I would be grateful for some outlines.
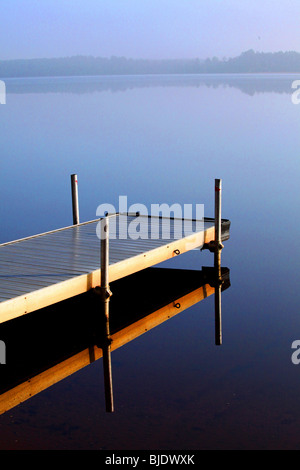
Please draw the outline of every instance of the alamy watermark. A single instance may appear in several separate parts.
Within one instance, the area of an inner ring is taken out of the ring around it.
[[[0,104],[6,104],[6,86],[4,81],[0,80]]]
[[[103,217],[111,214],[109,225],[109,238],[114,239],[129,239],[133,240],[144,239],[142,240],[150,239],[155,240],[180,239],[199,231],[203,230],[204,218],[204,204],[183,204],[175,203],[171,205],[166,203],[158,204],[151,204],[150,212],[144,204],[134,203],[128,209],[128,203],[127,196],[119,196],[119,207],[117,211],[114,205],[106,203],[99,205],[96,211],[97,217]],[[103,238],[103,233],[101,222],[98,222],[96,231],[98,238]],[[161,224],[156,222],[161,219]],[[112,216],[119,213],[117,217]]]
[[[6,343],[5,345],[4,341],[0,340],[0,364],[6,364]]]
[[[300,80],[294,80],[291,85],[292,89],[296,89],[295,90],[292,94],[291,99],[293,104],[300,104]]]
[[[291,360],[294,365],[296,365],[300,364],[300,340],[294,340],[291,346],[292,349],[294,349],[296,350],[292,353]]]

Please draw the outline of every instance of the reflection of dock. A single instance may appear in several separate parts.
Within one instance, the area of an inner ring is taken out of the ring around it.
[[[5,341],[9,354],[8,364],[1,371],[2,377],[0,389],[0,413],[3,413],[53,385],[102,357],[102,342],[105,338],[105,333],[99,329],[99,299],[93,290],[73,299],[69,299],[58,304],[2,324],[0,328],[1,338]],[[110,301],[110,315],[111,351],[117,349],[192,306],[214,293],[215,277],[213,268],[205,268],[201,271],[155,268],[150,268],[112,283],[114,294]],[[222,268],[222,291],[230,286],[228,269]],[[132,286],[134,286],[134,295],[132,295]]]

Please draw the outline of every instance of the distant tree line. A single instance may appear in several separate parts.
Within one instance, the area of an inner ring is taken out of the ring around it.
[[[100,75],[117,75],[140,74],[171,74],[194,73],[199,73],[200,59],[188,60],[157,60],[135,59],[129,59],[122,57],[115,57],[107,58],[87,56],[76,56],[72,57],[44,59],[12,60],[0,61],[0,78],[11,77],[56,76]]]
[[[198,58],[194,59],[153,60],[141,59],[128,59],[124,57],[114,57],[107,58],[88,56],[80,56],[46,59],[8,60],[0,61],[0,78],[13,77],[25,77],[99,75],[175,74],[246,73],[300,73],[300,53],[294,51],[269,53],[248,50],[237,57],[219,59],[215,57],[202,60]]]
[[[293,51],[269,53],[261,52],[256,52],[252,49],[242,53],[239,57],[220,60],[215,57],[211,59],[206,59],[202,65],[201,64],[202,73],[294,73],[300,72],[300,53]]]

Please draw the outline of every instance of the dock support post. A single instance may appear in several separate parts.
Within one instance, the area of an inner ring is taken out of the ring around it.
[[[71,182],[72,200],[73,220],[73,225],[75,225],[79,224],[79,213],[78,194],[78,184],[77,175],[72,173],[71,178]]]
[[[214,266],[217,272],[218,277],[222,276],[221,275],[221,250],[223,246],[221,242],[221,208],[222,186],[222,179],[215,179],[215,240],[214,261]]]
[[[221,289],[222,285],[221,268],[221,251],[223,247],[221,237],[221,208],[222,186],[222,179],[215,179],[215,242],[214,259],[215,281],[215,345],[222,345],[222,329],[221,306]]]
[[[104,339],[102,348],[103,354],[103,360],[104,382],[105,392],[106,412],[114,412],[112,378],[111,355],[111,342],[109,320],[109,301],[112,294],[109,288],[109,274],[108,276],[109,268],[109,218],[105,217],[101,222],[101,292],[104,326]]]

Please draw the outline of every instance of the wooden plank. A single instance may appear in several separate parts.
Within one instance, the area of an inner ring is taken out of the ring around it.
[[[100,273],[100,269],[91,273],[81,275],[41,289],[36,290],[36,291],[1,302],[0,307],[0,323],[48,306],[87,291],[93,287],[99,286]]]

